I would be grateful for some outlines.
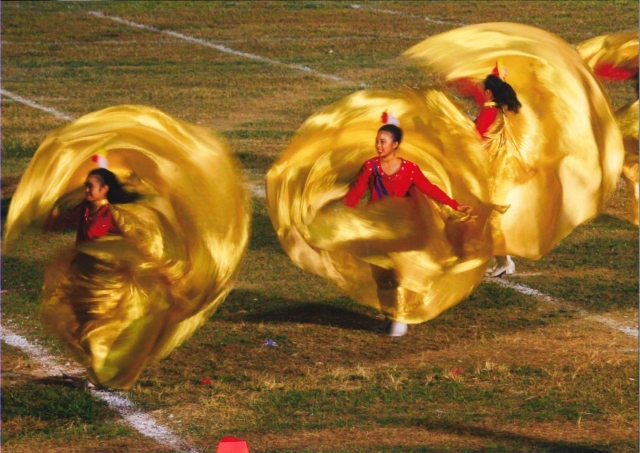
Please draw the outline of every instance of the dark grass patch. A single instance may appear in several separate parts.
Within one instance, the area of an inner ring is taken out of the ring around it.
[[[81,391],[73,390],[62,387],[52,387],[30,383],[23,386],[4,389],[2,393],[2,421],[5,422],[16,417],[33,417],[42,420],[75,420],[87,423],[91,423],[106,419],[113,418],[106,402],[94,398],[88,393]]]
[[[103,401],[95,398],[85,391],[58,386],[49,386],[31,382],[20,385],[2,386],[2,441],[5,446],[15,445],[24,440],[32,441],[36,439],[46,440],[55,439],[61,435],[74,436],[100,437],[104,439],[113,439],[132,436],[131,430],[116,422],[117,416],[109,410],[108,405]]]
[[[275,158],[267,155],[260,154],[253,152],[237,152],[236,155],[240,161],[241,165],[247,169],[258,170],[264,173],[274,164]],[[234,140],[230,140],[230,144],[232,145],[232,148],[236,148],[238,145],[234,146]]]

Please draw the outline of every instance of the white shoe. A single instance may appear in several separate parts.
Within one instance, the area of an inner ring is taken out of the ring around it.
[[[496,257],[497,263],[493,270],[489,275],[491,277],[499,277],[503,275],[503,274],[510,275],[514,274],[515,270],[515,264],[508,255],[504,257]]]
[[[399,337],[403,336],[407,333],[408,329],[408,325],[405,323],[397,322],[393,322],[392,321],[388,332],[388,336],[393,337]]]

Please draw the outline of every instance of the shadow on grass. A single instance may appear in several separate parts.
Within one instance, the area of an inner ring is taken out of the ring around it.
[[[0,220],[2,229],[2,234],[4,234],[4,227],[12,197],[2,197],[0,208],[1,218]]]
[[[358,304],[347,296],[327,299],[323,301],[303,301],[281,297],[269,299],[266,306],[263,293],[246,290],[234,290],[227,299],[215,316],[232,321],[242,321],[254,323],[294,323],[338,327],[344,329],[373,332],[383,332],[388,324],[375,310]],[[459,306],[447,310],[431,321],[412,327],[412,330],[429,332],[429,336],[455,332],[457,338],[471,337],[478,332],[468,324],[484,326],[484,332],[502,333],[541,328],[559,322],[572,315],[565,312],[542,315],[536,312],[537,301],[507,288],[498,287],[493,285],[482,285],[468,299],[461,302]]]
[[[253,210],[249,246],[249,250],[259,250],[261,249],[279,254],[280,255],[285,255],[272,225],[271,220],[264,207],[255,204]]]
[[[374,317],[374,311],[369,314],[363,312],[370,310],[357,305],[347,297],[342,297],[321,302],[308,302],[279,297],[270,299],[268,305],[264,305],[264,293],[244,290],[234,290],[228,297],[225,302],[214,316],[231,321],[243,321],[253,323],[288,323],[311,324],[336,327],[345,329],[376,332],[384,330],[386,322]]]
[[[591,221],[591,223],[596,225],[605,227],[607,229],[615,229],[631,230],[636,230],[639,228],[624,219],[606,214],[604,214]]]
[[[57,383],[32,381],[27,384],[3,388],[2,397],[2,421],[4,422],[12,418],[30,416],[45,420],[73,419],[85,422],[101,422],[106,418],[114,418],[113,414],[109,411],[106,403],[93,397],[90,393],[80,391],[72,385],[61,385]]]
[[[427,419],[410,424],[431,430],[450,434],[454,433],[459,435],[470,436],[487,439],[496,442],[511,444],[521,452],[520,448],[526,448],[526,451],[538,451],[564,453],[602,453],[611,452],[611,449],[587,445],[583,443],[577,443],[565,441],[553,441],[530,435],[514,433],[507,430],[501,430],[455,422],[432,420]],[[481,449],[467,450],[471,452],[480,452],[503,451],[504,444],[493,449],[484,447]],[[424,450],[417,449],[408,451],[422,451],[426,452],[437,451],[428,448]],[[400,423],[404,425],[406,421]]]
[[[263,323],[290,323],[311,324],[336,327],[345,329],[376,332],[380,332],[385,330],[387,322],[380,319],[376,319],[361,313],[344,308],[322,303],[312,302],[307,302],[263,311],[245,316],[241,319],[248,322]]]

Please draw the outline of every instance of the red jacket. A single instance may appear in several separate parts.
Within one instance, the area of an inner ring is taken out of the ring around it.
[[[449,206],[457,211],[458,203],[426,178],[416,164],[403,159],[400,169],[392,175],[386,175],[382,169],[380,158],[377,157],[366,161],[363,165],[352,186],[343,202],[350,207],[355,207],[367,190],[371,190],[371,201],[378,201],[386,196],[393,197],[404,197],[409,196],[409,190],[413,184],[424,194],[438,202]]]

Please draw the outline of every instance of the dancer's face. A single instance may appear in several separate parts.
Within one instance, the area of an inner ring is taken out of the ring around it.
[[[376,142],[376,150],[380,158],[385,158],[394,155],[399,143],[394,141],[393,136],[390,132],[385,131],[381,131],[377,133]]]
[[[93,202],[105,200],[110,186],[101,184],[100,179],[94,175],[89,175],[85,181],[85,196],[88,201]]]

